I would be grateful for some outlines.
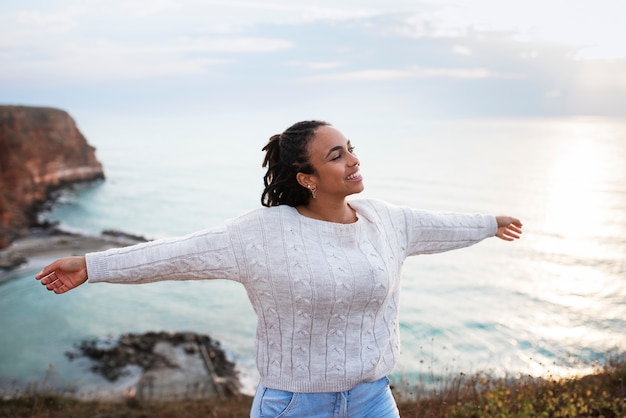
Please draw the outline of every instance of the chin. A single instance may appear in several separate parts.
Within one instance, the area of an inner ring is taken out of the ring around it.
[[[348,195],[352,195],[360,193],[364,190],[364,188],[362,185],[361,187],[350,192]]]

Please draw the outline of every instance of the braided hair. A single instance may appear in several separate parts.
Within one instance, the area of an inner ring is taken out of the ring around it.
[[[327,122],[316,120],[296,122],[281,134],[273,135],[263,149],[266,153],[262,167],[267,167],[267,171],[264,177],[264,190],[261,197],[262,205],[268,207],[284,204],[294,207],[308,204],[311,198],[310,192],[298,183],[296,176],[299,171],[305,174],[314,174],[315,171],[309,160],[308,145],[318,127],[331,125]]]

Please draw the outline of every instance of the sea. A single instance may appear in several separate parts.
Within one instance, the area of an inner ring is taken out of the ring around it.
[[[361,161],[366,196],[432,211],[507,214],[520,218],[524,226],[523,238],[512,243],[492,238],[466,249],[408,258],[403,269],[400,320],[402,351],[391,381],[411,394],[455,376],[484,373],[497,377],[536,376],[562,378],[591,373],[607,362],[624,355],[626,342],[626,121],[597,117],[439,120],[400,120],[391,124],[375,120],[346,120],[334,125],[350,138]],[[137,369],[112,385],[90,371],[90,362],[67,357],[82,340],[113,341],[122,334],[155,331],[189,331],[207,334],[218,341],[239,370],[244,392],[252,393],[259,379],[254,364],[255,315],[240,284],[224,281],[164,282],[142,285],[87,284],[65,295],[53,295],[35,281],[34,276],[50,259],[34,257],[23,267],[9,274],[0,284],[0,392],[5,394],[44,387],[80,388],[83,396],[118,390],[136,378]],[[233,119],[161,129],[156,121],[146,122],[144,128],[129,129],[111,124],[88,123],[84,133],[105,168],[106,180],[66,190],[42,219],[58,222],[61,228],[94,236],[106,229],[116,229],[153,239],[180,235],[210,227],[260,206],[263,170],[261,149],[271,135],[289,126],[282,120],[249,121]]]

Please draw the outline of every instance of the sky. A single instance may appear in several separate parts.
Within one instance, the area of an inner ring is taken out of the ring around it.
[[[229,114],[291,112],[312,115],[346,112],[368,117],[390,115],[411,118],[547,117],[588,115],[626,117],[626,0],[533,0],[517,1],[495,0],[325,0],[307,1],[285,0],[22,0],[0,2],[0,104],[51,106],[71,111],[107,115]]]

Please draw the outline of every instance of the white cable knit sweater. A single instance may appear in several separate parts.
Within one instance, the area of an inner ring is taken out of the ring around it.
[[[229,279],[242,283],[257,314],[256,359],[262,382],[266,387],[295,392],[335,392],[347,390],[361,382],[378,380],[391,372],[399,355],[398,299],[401,268],[406,256],[440,252],[468,246],[494,235],[497,229],[495,217],[482,215],[442,214],[414,210],[369,199],[357,199],[349,201],[359,216],[354,224],[339,224],[316,220],[300,215],[294,207],[284,206],[257,209],[213,228],[178,238],[158,240],[129,247],[86,254],[89,283],[104,282],[133,284],[167,280]]]

